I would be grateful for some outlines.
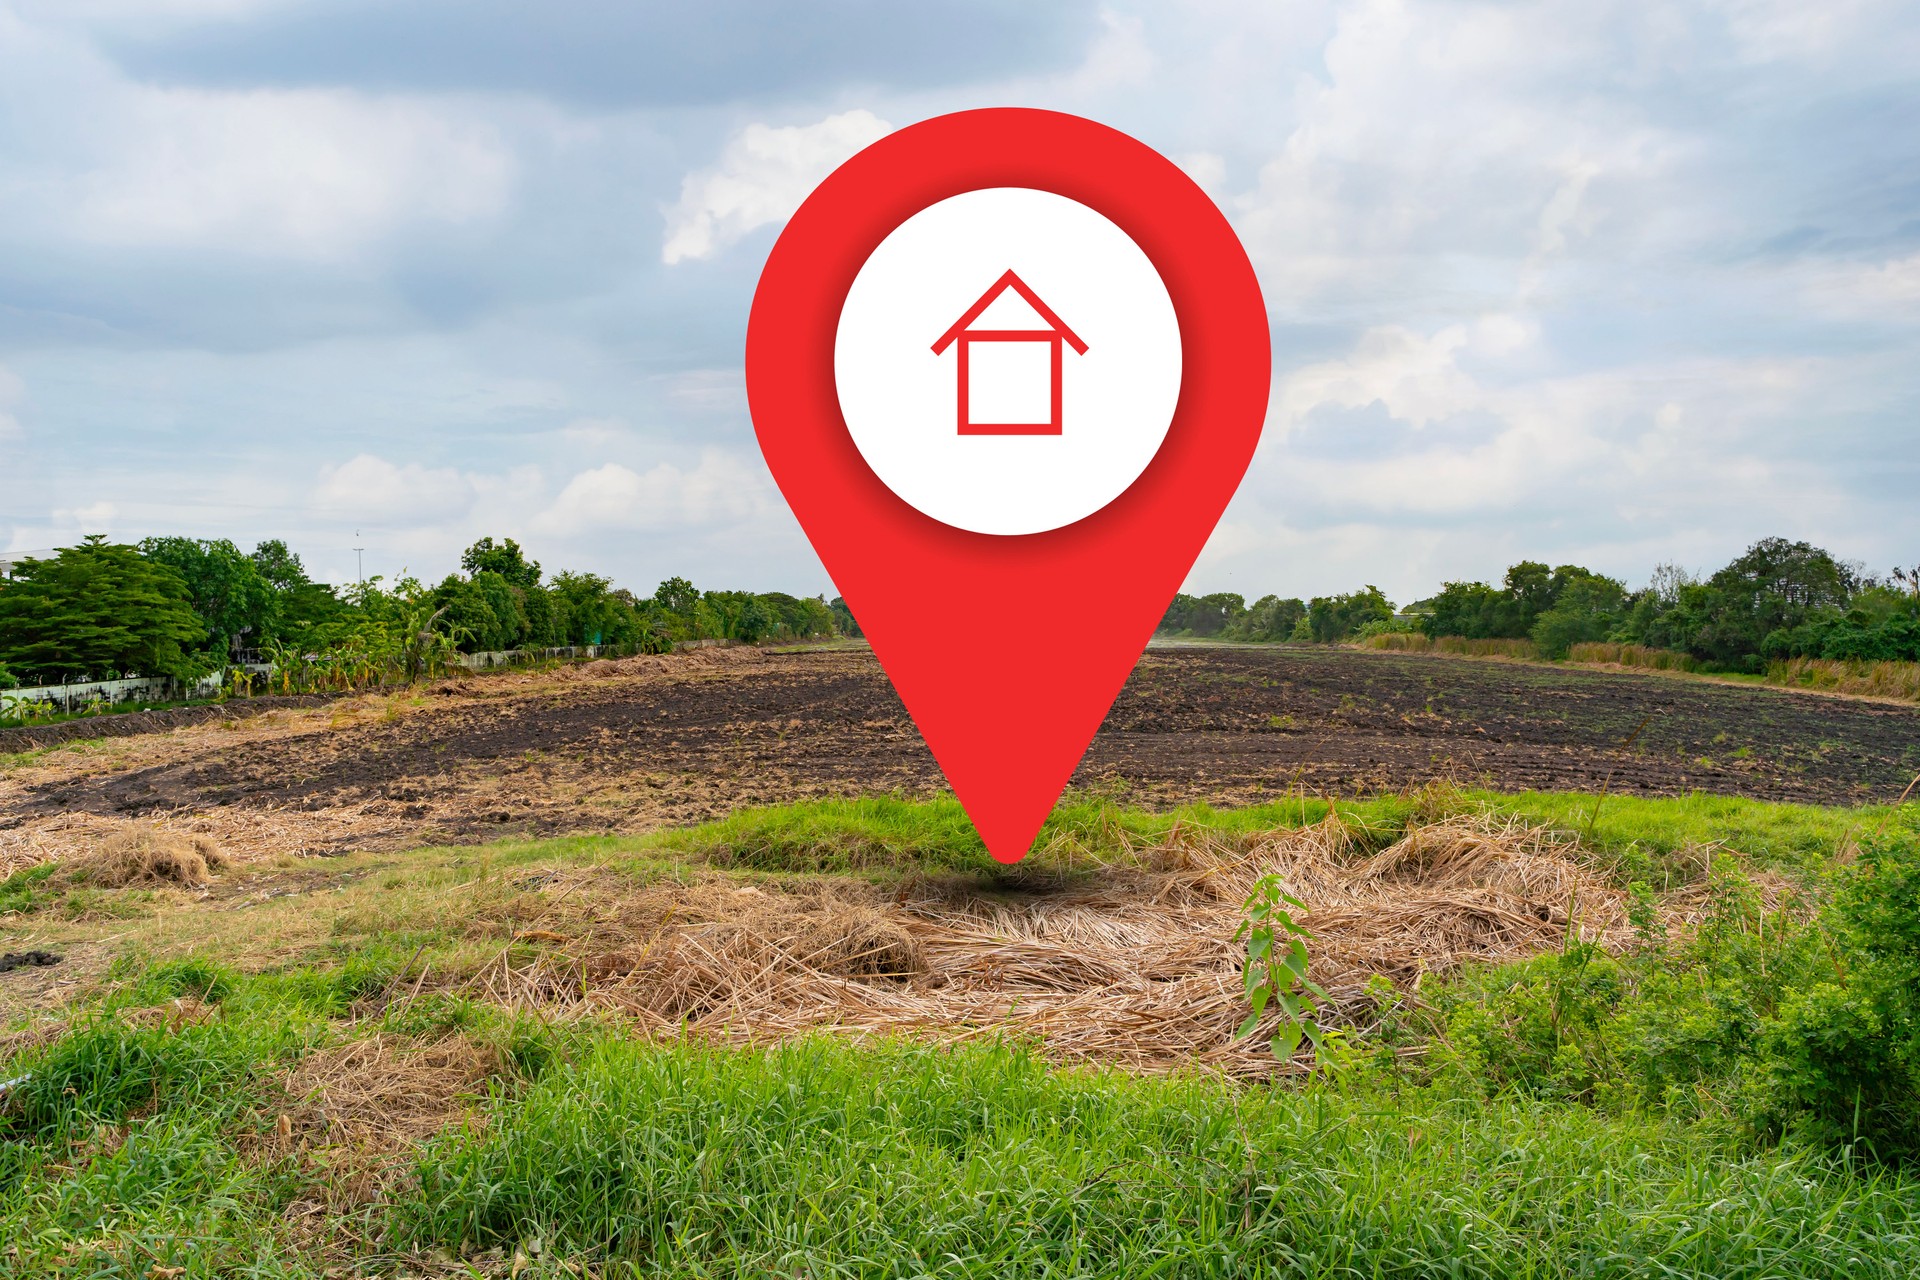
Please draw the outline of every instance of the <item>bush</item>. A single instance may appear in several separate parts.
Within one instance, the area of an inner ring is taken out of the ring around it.
[[[1360,591],[1314,598],[1310,601],[1305,622],[1312,639],[1317,643],[1328,644],[1347,640],[1371,623],[1393,619],[1396,611],[1394,604],[1375,586],[1369,584]]]
[[[1905,835],[1864,840],[1857,865],[1844,871],[1827,916],[1834,948],[1831,975],[1789,994],[1764,1039],[1759,1118],[1771,1129],[1794,1131],[1825,1145],[1860,1145],[1883,1159],[1920,1157],[1920,839]]]
[[[1866,839],[1857,865],[1839,872],[1830,903],[1814,919],[1801,919],[1787,905],[1767,911],[1756,888],[1725,860],[1715,867],[1705,918],[1671,946],[1660,945],[1659,927],[1647,909],[1636,913],[1648,946],[1623,957],[1609,957],[1588,943],[1465,978],[1441,994],[1434,1005],[1444,1044],[1441,1072],[1468,1090],[1575,1101],[1623,1114],[1653,1108],[1688,1115],[1717,1115],[1764,1139],[1791,1137],[1819,1147],[1854,1149],[1888,1162],[1920,1160],[1920,837],[1909,832]]]
[[[1227,638],[1236,640],[1282,642],[1292,638],[1296,629],[1303,624],[1307,616],[1307,605],[1298,598],[1283,599],[1269,594],[1257,601],[1250,609],[1227,625],[1221,633]]]
[[[1507,1090],[1529,1096],[1581,1102],[1621,1114],[1653,1109],[1731,1117],[1738,1112],[1739,1073],[1751,1063],[1782,983],[1818,974],[1819,934],[1783,912],[1766,913],[1758,893],[1737,869],[1724,862],[1714,872],[1705,920],[1671,948],[1659,946],[1659,926],[1645,905],[1635,913],[1649,946],[1625,957],[1610,957],[1591,944],[1572,941],[1564,952],[1510,965],[1465,980],[1439,1000],[1450,1071],[1471,1090]],[[1635,888],[1642,905],[1652,898],[1643,885]]]

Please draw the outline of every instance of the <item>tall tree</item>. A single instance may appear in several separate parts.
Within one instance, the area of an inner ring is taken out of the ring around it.
[[[204,626],[204,645],[215,657],[216,664],[224,661],[230,641],[245,634],[254,644],[269,633],[274,618],[275,592],[254,561],[228,540],[201,540],[179,537],[150,537],[139,543],[139,552],[149,560],[172,567],[188,586],[193,609]]]
[[[262,578],[277,591],[289,592],[311,583],[300,557],[289,549],[283,540],[271,539],[259,542],[249,557]]]
[[[497,574],[510,585],[524,590],[538,586],[541,576],[541,567],[538,562],[528,561],[518,543],[513,538],[506,538],[497,543],[488,535],[471,546],[461,555],[461,567],[470,577],[489,572]]]
[[[26,679],[53,682],[131,674],[185,676],[201,667],[186,650],[203,639],[206,627],[195,614],[186,582],[176,570],[143,557],[135,547],[108,543],[100,534],[47,560],[24,559],[15,568],[12,579],[0,585],[0,660]]]

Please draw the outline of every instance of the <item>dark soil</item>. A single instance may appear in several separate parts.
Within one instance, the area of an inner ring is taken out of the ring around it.
[[[1920,708],[1679,679],[1429,656],[1327,649],[1191,647],[1154,649],[1141,661],[1073,781],[1146,804],[1255,802],[1293,789],[1348,794],[1403,788],[1441,777],[1502,789],[1600,789],[1636,794],[1710,793],[1825,803],[1892,801],[1920,770]],[[943,785],[936,766],[873,658],[859,651],[787,654],[677,678],[598,680],[525,689],[463,683],[463,698],[394,719],[314,733],[185,745],[177,758],[111,773],[71,775],[24,787],[0,827],[61,811],[122,815],[229,809],[351,812],[354,839],[471,841],[512,833],[627,830],[701,819],[744,805],[827,795],[934,792]]]

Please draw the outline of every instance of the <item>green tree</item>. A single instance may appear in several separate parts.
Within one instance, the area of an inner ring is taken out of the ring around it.
[[[1395,606],[1377,587],[1369,584],[1361,591],[1311,599],[1308,606],[1307,623],[1312,640],[1319,643],[1336,643],[1351,637],[1370,622],[1389,620],[1395,615]]]
[[[659,584],[653,598],[665,611],[678,615],[691,616],[700,599],[700,593],[688,579],[673,576]]]
[[[471,652],[496,651],[520,648],[528,642],[530,627],[525,605],[526,593],[493,571],[482,571],[467,579],[451,574],[432,592],[435,609],[445,606],[439,628],[460,638],[462,649]]]
[[[1605,640],[1622,617],[1626,595],[1623,584],[1616,580],[1598,575],[1574,576],[1568,573],[1556,588],[1553,607],[1538,615],[1529,633],[1544,656],[1554,659],[1564,658],[1572,644]]]
[[[567,644],[594,645],[620,643],[612,638],[621,629],[622,613],[632,613],[633,607],[611,593],[609,580],[594,574],[562,571],[552,576],[550,591],[558,608],[565,611]]]
[[[204,660],[196,661],[186,649],[204,639],[205,627],[193,609],[187,584],[175,569],[142,556],[134,546],[107,543],[99,534],[46,560],[26,559],[16,565],[12,579],[0,585],[0,660],[24,678],[41,683],[134,674],[188,677],[207,669]]]
[[[1174,597],[1158,628],[1161,632],[1205,637],[1219,634],[1238,620],[1245,611],[1244,597],[1234,593],[1214,593],[1200,598],[1182,593]]]
[[[1308,614],[1307,603],[1297,598],[1282,599],[1274,595],[1268,595],[1259,600],[1223,632],[1228,638],[1255,641],[1285,641],[1291,638],[1295,630]]]
[[[536,585],[520,590],[520,604],[526,619],[526,644],[536,648],[557,647],[567,645],[568,620],[564,602],[549,590]]]
[[[274,589],[281,592],[288,592],[310,583],[300,557],[289,549],[284,540],[273,539],[260,541],[249,557],[260,576]]]
[[[862,637],[863,633],[858,622],[842,596],[835,596],[828,604],[837,630],[844,635],[856,638]]]
[[[1500,588],[1477,582],[1448,582],[1436,596],[1422,604],[1427,611],[1421,625],[1428,635],[1518,639],[1531,636],[1540,619],[1554,609],[1569,585],[1603,579],[1583,567],[1571,564],[1549,568],[1544,562],[1522,561],[1508,568]],[[1570,632],[1580,632],[1580,638],[1602,639],[1608,632],[1603,626],[1598,635],[1585,635],[1592,627],[1588,609],[1594,600],[1585,599],[1568,613],[1582,619],[1577,627],[1564,615],[1547,628],[1555,636]]]
[[[1836,656],[1898,651],[1904,636],[1873,634],[1880,623],[1896,615],[1881,612],[1881,599],[1854,569],[1811,543],[1766,537],[1702,583],[1664,565],[1656,571],[1654,584],[1634,597],[1618,631],[1622,638],[1657,647],[1683,650],[1715,668],[1757,672],[1769,656],[1826,656],[1830,639]]]
[[[1764,643],[1771,633],[1799,628],[1820,614],[1843,612],[1860,583],[1858,574],[1825,551],[1810,544],[1774,537],[1761,540],[1707,581],[1705,588],[1689,595],[1692,615],[1685,647],[1696,656],[1723,668],[1759,670]]]
[[[277,600],[275,591],[252,558],[240,551],[229,539],[203,540],[180,537],[151,537],[139,543],[139,551],[146,559],[173,568],[187,585],[193,610],[203,623],[204,647],[213,655],[214,666],[224,663],[231,642],[237,637],[247,636],[258,642],[275,629]]]
[[[316,629],[341,622],[349,612],[331,586],[313,582],[309,577],[299,556],[291,551],[283,540],[272,539],[259,542],[249,558],[272,591],[274,597],[262,625],[261,645],[297,638],[310,638]]]
[[[1453,636],[1480,638],[1491,636],[1502,624],[1503,594],[1483,582],[1446,582],[1439,593],[1429,601],[1430,611],[1423,621],[1424,630],[1431,636]]]
[[[753,593],[732,591],[710,592],[703,593],[702,602],[718,620],[717,638],[730,639],[753,644],[766,637],[774,626],[774,620],[764,601]]]
[[[526,559],[519,544],[513,538],[505,538],[498,543],[490,536],[482,538],[463,552],[460,561],[462,570],[472,578],[484,573],[494,573],[510,585],[525,590],[538,586],[541,576],[541,565]]]

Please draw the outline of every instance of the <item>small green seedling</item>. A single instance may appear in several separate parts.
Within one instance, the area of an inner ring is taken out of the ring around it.
[[[1310,959],[1306,943],[1313,935],[1295,920],[1293,910],[1305,911],[1305,903],[1285,891],[1281,876],[1270,874],[1258,880],[1243,907],[1244,916],[1234,940],[1246,939],[1247,959],[1243,968],[1243,983],[1252,1011],[1238,1029],[1236,1039],[1253,1035],[1270,1005],[1277,1004],[1282,1014],[1280,1027],[1268,1044],[1277,1058],[1290,1059],[1304,1039],[1313,1045],[1317,1064],[1327,1046],[1327,1036],[1317,1023],[1318,1002],[1327,999],[1326,992],[1307,977]]]

